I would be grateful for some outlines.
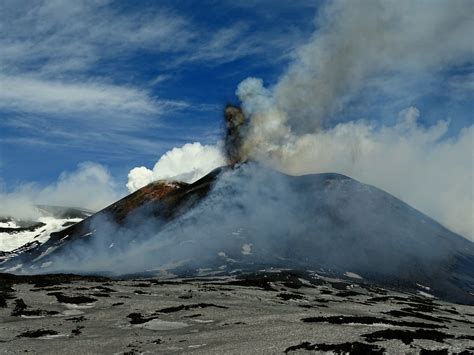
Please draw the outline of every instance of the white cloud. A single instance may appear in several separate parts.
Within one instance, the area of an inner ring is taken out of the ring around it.
[[[144,115],[156,113],[160,110],[160,102],[151,98],[146,91],[140,90],[135,88],[90,82],[89,83],[65,82],[44,80],[31,77],[0,75],[0,107],[12,110],[60,115],[65,114],[70,115],[84,113],[96,115],[125,114],[140,114]]]
[[[301,40],[301,33],[296,26],[276,26],[270,31],[230,18],[225,26],[205,25],[195,22],[193,17],[182,14],[163,4],[146,5],[133,7],[124,12],[111,2],[79,0],[73,2],[36,0],[28,1],[17,0],[0,2],[0,67],[9,68],[10,72],[29,72],[33,70],[47,75],[67,74],[83,72],[103,60],[111,59],[138,50],[156,54],[164,53],[173,55],[161,65],[179,65],[188,62],[224,63],[252,55],[271,56],[272,60],[285,54]]]
[[[0,44],[3,49],[0,62],[13,68],[25,70],[35,67],[45,72],[54,73],[83,70],[103,59],[131,50],[144,48],[152,52],[173,51],[183,49],[194,35],[189,28],[189,22],[182,17],[164,8],[153,8],[146,11],[129,11],[125,14],[118,12],[109,2],[78,0],[73,2],[65,1],[23,1],[8,1],[0,3]]]
[[[79,207],[96,211],[105,207],[116,200],[120,197],[117,186],[113,179],[105,167],[99,164],[88,162],[78,164],[78,168],[72,172],[63,172],[55,183],[42,187],[34,184],[28,183],[17,186],[14,191],[0,191],[0,216],[9,216],[22,219],[25,219],[37,217],[37,211],[34,207],[35,204],[42,204],[63,206],[70,207]]]
[[[131,193],[153,181],[160,180],[176,180],[190,183],[197,180],[219,166],[225,165],[225,160],[220,149],[216,146],[210,145],[203,145],[199,143],[189,143],[179,148],[174,148],[163,155],[157,162],[152,170],[145,167],[139,167],[132,169],[129,173],[127,187]]]
[[[136,167],[131,170],[128,175],[128,181],[126,185],[130,193],[134,192],[139,189],[154,181],[153,171],[143,166],[139,167]]]
[[[0,193],[1,204],[0,207],[0,217],[10,217],[17,218],[21,220],[25,220],[34,219],[38,217],[38,210],[34,207],[34,203],[31,198],[27,186],[22,186],[24,187],[19,188],[13,192],[7,193]]]
[[[79,164],[78,169],[72,172],[63,172],[59,177],[56,183],[46,187],[40,190],[36,199],[41,202],[47,204],[66,206],[78,206],[93,210],[98,210],[117,200],[119,196],[117,192],[118,188],[112,177],[105,167],[96,163],[87,162]]]
[[[0,110],[6,115],[0,126],[9,125],[20,120],[30,126],[46,126],[50,129],[39,132],[27,127],[15,137],[18,143],[28,134],[34,134],[36,139],[52,140],[50,132],[60,130],[80,132],[75,139],[79,140],[89,133],[106,134],[115,131],[142,131],[157,123],[155,118],[166,112],[189,107],[185,101],[158,98],[148,87],[124,74],[127,81],[123,80],[123,60],[138,51],[159,53],[183,50],[194,33],[189,29],[190,23],[181,16],[163,7],[139,8],[124,12],[109,1],[98,1],[80,0],[72,2],[59,0],[49,1],[38,0],[26,1],[6,1],[0,2],[0,104]],[[82,138],[81,145],[86,146],[89,142]]]

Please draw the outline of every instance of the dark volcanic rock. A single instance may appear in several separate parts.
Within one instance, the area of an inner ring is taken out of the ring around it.
[[[361,295],[361,293],[353,291],[342,291],[344,292],[339,292],[334,296],[343,297],[352,297]]]
[[[55,292],[51,293],[48,293],[48,295],[53,296],[55,296],[58,302],[62,303],[73,304],[83,304],[92,303],[97,301],[97,299],[90,297],[82,295],[78,295],[72,296],[65,295],[59,292]]]
[[[183,310],[188,310],[202,308],[215,307],[213,308],[227,309],[228,307],[213,304],[209,303],[197,303],[199,304],[181,305],[174,307],[169,307],[161,309],[157,312],[164,313],[170,313],[177,312]]]
[[[15,317],[26,316],[38,316],[55,315],[60,313],[57,311],[50,311],[38,309],[29,309],[30,307],[26,305],[23,299],[16,299],[15,302],[15,307],[11,314],[11,316],[17,316]]]
[[[233,285],[249,287],[257,287],[269,291],[278,291],[270,284],[277,282],[281,283],[284,286],[293,289],[298,289],[302,287],[313,287],[313,285],[320,285],[324,283],[321,280],[314,277],[309,273],[302,271],[290,270],[292,271],[284,270],[271,272],[257,272],[243,273],[237,276],[237,280],[227,282],[228,285]],[[302,280],[306,280],[305,284]]]
[[[161,309],[154,313],[147,316],[145,316],[138,312],[131,313],[126,317],[130,319],[130,324],[134,325],[146,323],[152,320],[159,318],[159,315],[156,313],[173,313],[181,311],[186,311],[194,309],[207,308],[211,307],[213,308],[226,309],[229,307],[221,306],[209,303],[198,303],[200,304],[181,305],[173,307],[169,307]]]
[[[85,321],[87,319],[83,316],[80,316],[76,317],[68,318],[65,320],[71,321],[76,323]]]
[[[71,331],[71,333],[73,336],[77,336],[81,334],[82,334],[81,329],[84,329],[84,326],[77,326],[76,328]]]
[[[305,298],[301,295],[292,293],[281,293],[276,296],[284,300],[300,300]]]
[[[11,314],[13,316],[18,316],[22,315],[25,310],[26,310],[28,306],[26,305],[22,299],[16,299],[15,302],[15,307]]]
[[[365,337],[368,342],[373,342],[396,339],[401,341],[407,345],[412,343],[416,339],[425,339],[443,343],[445,339],[454,338],[454,336],[449,334],[444,333],[436,330],[420,329],[414,330],[390,329],[386,329],[363,335],[364,339]]]
[[[128,318],[130,318],[130,324],[134,325],[146,323],[150,321],[151,320],[159,318],[157,317],[159,316],[154,316],[144,317],[141,313],[135,312],[134,313],[130,313],[127,317]]]
[[[15,298],[14,295],[15,290],[12,288],[11,284],[6,282],[2,284],[0,281],[0,308],[4,308],[7,307],[7,300]]]
[[[446,321],[441,318],[437,317],[430,316],[419,312],[414,311],[411,309],[405,309],[407,308],[400,310],[393,310],[385,313],[398,318],[408,317],[412,317],[439,323],[445,323]]]
[[[306,323],[319,323],[342,324],[365,324],[369,325],[374,324],[386,324],[400,326],[420,328],[428,328],[432,329],[437,328],[446,328],[440,325],[434,324],[417,322],[405,321],[396,321],[394,320],[376,317],[362,316],[341,316],[323,317],[319,316],[317,317],[313,317],[303,318],[302,321]]]
[[[287,353],[294,351],[305,350],[310,351],[314,351],[316,350],[325,352],[329,352],[337,354],[358,354],[362,355],[367,354],[385,354],[385,349],[375,345],[361,343],[359,342],[336,344],[312,344],[309,342],[304,342],[298,345],[288,347],[284,352]]]
[[[59,334],[57,331],[45,329],[39,329],[37,330],[31,331],[27,331],[17,336],[17,337],[22,338],[37,338],[46,336],[51,335],[57,335]]]
[[[101,292],[97,292],[90,294],[95,297],[110,297],[110,294]]]
[[[462,336],[458,336],[457,339],[461,339],[474,340],[474,335],[460,335]]]
[[[445,355],[449,354],[449,353],[448,349],[439,349],[435,350],[421,349],[419,353],[421,355]]]

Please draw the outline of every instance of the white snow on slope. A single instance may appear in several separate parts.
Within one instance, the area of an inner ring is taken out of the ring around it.
[[[343,274],[347,277],[355,279],[364,279],[361,276],[355,273],[351,272],[346,272]]]
[[[13,221],[4,221],[0,222],[0,228],[19,228],[19,227],[16,222],[12,220]]]
[[[0,251],[8,252],[16,249],[30,242],[36,241],[42,244],[48,240],[51,233],[59,231],[66,228],[64,224],[69,222],[76,223],[82,220],[81,218],[68,218],[62,219],[51,217],[41,217],[36,221],[38,222],[46,224],[33,230],[26,230],[15,232],[0,232]],[[14,221],[2,223],[0,227],[7,228],[17,228],[19,227]]]

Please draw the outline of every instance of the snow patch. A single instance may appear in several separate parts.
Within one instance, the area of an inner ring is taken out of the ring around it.
[[[355,273],[351,272],[346,272],[343,274],[347,277],[357,279],[362,279],[364,278],[359,275]]]
[[[418,291],[418,294],[425,297],[430,298],[435,298],[435,296],[431,294],[421,291]]]
[[[431,289],[430,287],[422,285],[423,284],[419,284],[417,283],[416,285],[421,288],[422,288],[427,291],[430,291]]]
[[[39,217],[35,222],[41,223],[45,224],[31,230],[22,230],[11,232],[0,232],[0,251],[8,252],[13,251],[24,246],[25,245],[34,241],[44,244],[50,237],[50,234],[65,229],[64,225],[67,224],[80,222],[82,218],[67,218],[63,219],[51,217]],[[20,228],[15,222],[0,222],[0,227],[11,228]]]
[[[251,255],[252,253],[252,245],[254,244],[243,244],[242,249],[242,254],[245,255]]]
[[[159,319],[154,319],[145,323],[137,325],[134,326],[148,329],[153,330],[162,330],[162,331],[178,329],[184,328],[189,326],[187,323],[179,322],[164,321]]]
[[[0,228],[19,228],[21,227],[17,225],[15,221],[11,220],[11,221],[0,222]]]
[[[195,348],[199,348],[208,345],[206,344],[196,344],[194,345],[189,345],[188,348],[193,348],[191,349]]]
[[[74,316],[84,314],[84,312],[77,309],[66,309],[68,310],[64,310],[59,316]]]

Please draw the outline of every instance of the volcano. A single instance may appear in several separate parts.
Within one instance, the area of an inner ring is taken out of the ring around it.
[[[218,168],[194,183],[162,181],[153,182],[97,213],[59,232],[53,233],[45,243],[6,253],[0,266],[4,272],[29,273],[64,272],[157,276],[164,272],[173,276],[232,275],[271,268],[299,270],[312,270],[339,277],[355,277],[370,284],[417,293],[427,294],[458,303],[474,304],[474,243],[450,231],[427,216],[386,192],[343,175],[331,173],[296,176],[287,175],[253,162],[228,167]]]

